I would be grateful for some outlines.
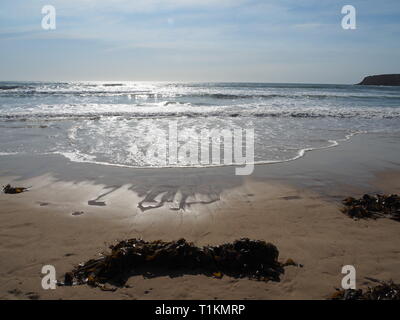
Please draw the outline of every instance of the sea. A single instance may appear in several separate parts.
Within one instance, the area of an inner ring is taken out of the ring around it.
[[[251,131],[255,134],[251,143],[254,152],[252,163],[259,164],[293,161],[314,150],[334,147],[358,134],[379,133],[392,133],[400,131],[400,87],[318,84],[252,83],[138,82],[128,81],[4,82],[0,83],[0,156],[32,154],[42,155],[55,154],[61,155],[74,162],[94,163],[104,165],[143,168],[206,166],[219,165],[212,161],[168,161],[164,163],[156,157],[166,148],[167,157],[172,152],[166,144],[171,138],[170,127],[178,128],[177,149],[183,147],[187,155],[188,146],[201,148],[198,138],[208,132],[243,132],[243,142],[234,141],[234,147],[240,143],[245,153],[250,142],[244,138]],[[220,165],[235,164],[235,159],[224,162],[224,139],[220,140],[222,147]],[[212,148],[213,140],[206,137],[204,141]]]

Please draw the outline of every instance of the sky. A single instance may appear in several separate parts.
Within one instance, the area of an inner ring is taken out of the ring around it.
[[[175,0],[0,0],[0,80],[43,81],[99,80],[166,81],[211,81],[338,83],[356,83],[369,74],[400,73],[400,0],[344,0]],[[343,16],[341,10],[344,5],[353,5],[356,10],[356,30],[343,30],[341,23]],[[44,16],[41,11],[44,5],[53,5],[56,10],[56,30],[44,30],[41,25]]]

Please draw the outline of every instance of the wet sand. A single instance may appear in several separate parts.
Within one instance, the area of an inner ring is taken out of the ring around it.
[[[340,285],[342,265],[355,265],[357,272],[357,284],[361,289],[372,283],[364,277],[400,282],[399,223],[391,220],[354,221],[340,212],[340,200],[348,195],[357,196],[367,192],[400,193],[400,168],[398,136],[376,135],[359,135],[335,148],[309,152],[303,158],[292,162],[257,166],[253,175],[248,177],[235,176],[232,167],[198,169],[128,169],[70,162],[60,156],[14,156],[0,157],[0,185],[32,186],[28,192],[16,195],[0,194],[0,299],[325,299]],[[41,269],[43,265],[55,265],[58,279],[79,263],[94,257],[116,241],[139,236],[146,240],[174,240],[183,237],[197,245],[218,244],[244,237],[266,240],[278,246],[281,261],[291,258],[304,267],[286,267],[280,282],[264,282],[226,277],[215,279],[200,275],[189,275],[173,278],[167,276],[145,279],[141,276],[130,277],[125,287],[111,293],[85,286],[59,287],[55,290],[43,290],[41,286]]]

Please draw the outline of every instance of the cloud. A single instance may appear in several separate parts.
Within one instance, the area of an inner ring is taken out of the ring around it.
[[[207,8],[211,9],[218,8],[235,7],[246,3],[250,0],[133,0],[67,0],[69,1],[61,0],[53,0],[52,2],[55,7],[70,11],[70,10],[77,11],[76,8],[79,8],[79,11],[91,9],[97,11],[106,9],[112,12],[118,11],[128,13],[144,13],[166,11],[186,9],[196,9]]]
[[[49,4],[49,0],[0,0],[0,66],[7,70],[22,68],[33,69],[34,63],[29,64],[30,56],[36,55],[40,61],[64,61],[70,75],[98,72],[96,63],[107,68],[102,74],[114,73],[119,76],[133,72],[137,78],[157,77],[161,69],[163,80],[169,76],[177,80],[181,74],[187,80],[193,70],[194,77],[200,73],[205,80],[208,75],[216,80],[219,71],[221,76],[240,78],[240,73],[250,81],[252,73],[259,81],[267,71],[285,70],[285,74],[298,73],[298,80],[305,65],[310,68],[314,65],[328,75],[341,69],[344,61],[349,65],[360,66],[361,61],[359,52],[363,53],[363,66],[376,64],[380,56],[386,56],[384,63],[392,65],[394,53],[398,52],[400,6],[397,0],[388,0],[380,4],[370,0],[353,0],[352,4],[356,7],[358,28],[353,32],[347,32],[341,29],[341,3],[337,1],[303,0],[144,0],[51,0],[57,11],[57,29],[52,31],[41,30],[41,6]],[[391,56],[384,52],[393,47]],[[53,65],[54,70],[61,70],[61,66]],[[126,65],[136,66],[127,70]]]

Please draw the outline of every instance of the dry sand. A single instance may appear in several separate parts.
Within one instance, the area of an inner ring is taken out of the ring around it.
[[[364,277],[400,282],[400,250],[398,246],[400,238],[400,223],[386,219],[366,221],[354,221],[340,212],[340,201],[343,189],[330,189],[325,193],[318,192],[318,188],[301,187],[294,181],[249,177],[236,182],[214,194],[218,200],[207,204],[195,203],[182,210],[170,210],[177,207],[177,203],[167,203],[156,209],[141,211],[137,205],[144,197],[133,190],[128,183],[113,188],[109,185],[91,181],[64,181],[49,174],[20,179],[4,174],[0,179],[0,186],[12,181],[16,185],[32,186],[30,191],[16,195],[0,194],[0,299],[325,299],[340,285],[342,277],[341,268],[345,265],[354,265],[357,271],[357,284],[361,289],[372,283]],[[281,261],[291,258],[304,267],[286,267],[280,282],[266,282],[226,277],[219,279],[211,278],[201,275],[186,275],[174,278],[165,276],[148,279],[138,276],[131,277],[125,287],[113,292],[106,292],[86,286],[59,287],[55,290],[43,290],[41,286],[41,269],[43,265],[54,265],[59,279],[79,263],[94,257],[115,241],[138,236],[146,240],[175,240],[183,237],[199,246],[209,244],[214,245],[244,237],[266,240],[278,246]],[[384,169],[371,174],[368,187],[355,186],[351,189],[348,184],[345,190],[355,196],[366,190],[380,190],[393,193],[400,193],[400,171]],[[207,202],[211,198],[197,193],[189,202]],[[178,200],[182,195],[179,189],[175,196]]]

